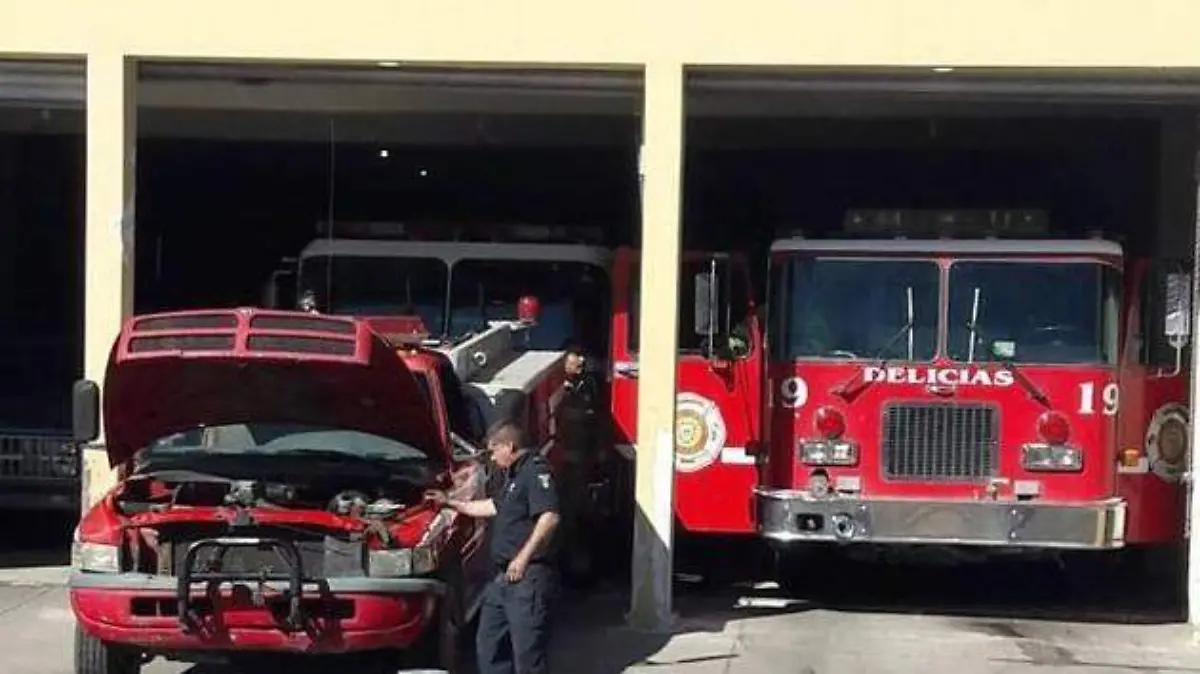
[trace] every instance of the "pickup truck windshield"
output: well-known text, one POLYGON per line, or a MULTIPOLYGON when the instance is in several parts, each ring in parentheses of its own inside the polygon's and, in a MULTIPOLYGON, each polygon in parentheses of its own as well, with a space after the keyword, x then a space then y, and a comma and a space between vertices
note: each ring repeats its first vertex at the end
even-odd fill
POLYGON ((288 451, 291 456, 303 456, 302 450, 312 451, 315 455, 335 453, 387 461, 427 461, 427 455, 415 447, 387 438, 355 430, 295 424, 250 423, 204 426, 169 435, 151 442, 144 450, 144 458, 216 451, 224 453, 269 454, 288 451))

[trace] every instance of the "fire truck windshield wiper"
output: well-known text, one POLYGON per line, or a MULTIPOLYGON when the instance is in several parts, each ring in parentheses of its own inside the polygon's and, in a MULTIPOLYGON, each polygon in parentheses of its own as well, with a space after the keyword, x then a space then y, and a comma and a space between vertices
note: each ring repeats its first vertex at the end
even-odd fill
MULTIPOLYGON (((887 340, 885 344, 871 359, 877 361, 876 367, 884 368, 891 359, 886 355, 901 337, 913 334, 914 323, 910 316, 909 320, 894 334, 887 340)), ((861 368, 848 379, 834 387, 833 391, 836 395, 845 396, 849 391, 850 387, 856 383, 864 374, 861 368)), ((910 361, 912 356, 912 341, 910 337, 909 354, 910 361)))
MULTIPOLYGON (((906 321, 896 333, 889 338, 881 349, 873 356, 872 360, 878 360, 877 368, 885 368, 889 359, 886 355, 900 338, 906 335, 908 336, 907 351, 907 358, 910 362, 914 356, 914 335, 915 319, 913 290, 912 286, 907 286, 905 290, 906 306, 906 321)), ((852 377, 833 389, 836 395, 846 397, 850 387, 863 375, 863 370, 859 369, 852 377)))
MULTIPOLYGON (((1047 394, 1024 375, 1011 358, 999 358, 998 362, 1013 373, 1014 377, 1035 401, 1047 407, 1051 405, 1047 394)), ((972 341, 976 334, 989 345, 993 343, 985 331, 980 328, 977 322, 968 320, 964 325, 970 332, 972 341)), ((990 347, 987 352, 990 361, 995 355, 990 347)))

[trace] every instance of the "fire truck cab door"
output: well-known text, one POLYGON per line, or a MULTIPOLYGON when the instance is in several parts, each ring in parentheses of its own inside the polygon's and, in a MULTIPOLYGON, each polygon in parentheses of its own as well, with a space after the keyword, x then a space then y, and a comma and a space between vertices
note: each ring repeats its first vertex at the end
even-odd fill
MULTIPOLYGON (((728 256, 687 254, 680 268, 675 444, 676 514, 688 531, 720 533, 748 533, 754 530, 749 497, 757 478, 757 465, 750 448, 757 436, 761 396, 759 330, 754 312, 747 270, 742 261, 728 256)), ((626 321, 618 321, 613 341, 613 410, 618 432, 631 446, 636 440, 638 309, 639 266, 635 260, 618 258, 618 278, 624 276, 629 290, 613 304, 618 307, 624 305, 626 321)))

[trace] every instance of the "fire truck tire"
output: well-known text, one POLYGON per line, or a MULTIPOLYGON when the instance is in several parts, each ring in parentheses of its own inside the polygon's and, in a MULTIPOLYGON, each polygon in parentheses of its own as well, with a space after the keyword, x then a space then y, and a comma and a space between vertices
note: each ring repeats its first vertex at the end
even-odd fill
MULTIPOLYGON (((1140 583, 1139 595, 1144 604, 1158 609, 1175 608, 1182 609, 1186 603, 1183 599, 1186 595, 1186 550, 1178 544, 1131 546, 1119 552, 1121 563, 1118 572, 1106 580, 1114 587, 1126 587, 1131 581, 1140 583)), ((1183 618, 1182 613, 1176 617, 1183 618)))
POLYGON ((1178 607, 1185 591, 1184 572, 1186 568, 1181 549, 1174 545, 1132 545, 1121 550, 1102 552, 1077 553, 1066 557, 1063 572, 1067 589, 1073 601, 1102 602, 1107 605, 1127 603, 1131 584, 1136 587, 1137 603, 1141 608, 1164 609, 1178 607))
POLYGON ((838 549, 833 546, 818 544, 781 548, 773 550, 773 575, 780 588, 781 593, 790 598, 801 598, 811 594, 816 590, 813 579, 827 578, 826 575, 815 570, 827 567, 836 560, 838 549))
POLYGON ((562 567, 564 580, 571 586, 582 589, 593 586, 597 579, 597 564, 594 552, 585 540, 574 540, 569 548, 563 551, 562 567))
POLYGON ((139 653, 123 649, 118 646, 104 642, 84 632, 80 626, 76 625, 74 641, 74 674, 139 674, 142 668, 142 661, 139 653))

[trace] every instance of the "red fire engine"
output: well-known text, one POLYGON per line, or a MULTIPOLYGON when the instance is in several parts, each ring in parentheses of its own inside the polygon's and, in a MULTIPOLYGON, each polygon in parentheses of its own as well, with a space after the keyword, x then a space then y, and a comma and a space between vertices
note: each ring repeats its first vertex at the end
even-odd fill
MULTIPOLYGON (((755 527, 749 495, 759 477, 754 447, 760 432, 762 345, 747 263, 743 257, 720 254, 687 252, 681 266, 676 397, 675 514, 682 531, 697 534, 753 534, 755 527)), ((613 277, 612 368, 612 407, 618 449, 629 459, 636 436, 638 307, 640 264, 638 251, 626 248, 617 250, 613 277)))
POLYGON ((763 483, 755 490, 759 532, 778 550, 780 581, 796 580, 794 562, 805 552, 830 551, 829 543, 862 544, 944 546, 951 551, 1112 551, 1128 546, 1164 546, 1182 539, 1185 492, 1180 478, 1187 463, 1189 413, 1182 353, 1187 341, 1189 278, 1147 262, 1128 260, 1120 244, 1098 239, 1068 240, 1030 237, 1017 229, 1045 230, 1038 214, 892 212, 885 214, 852 214, 850 225, 943 237, 926 239, 783 239, 773 244, 770 261, 767 413, 769 455, 763 483), (957 238, 978 219, 988 228, 1028 238, 957 238))
POLYGON ((571 230, 566 234, 545 228, 518 226, 465 229, 414 225, 386 222, 352 222, 318 227, 324 235, 315 239, 272 276, 265 303, 269 307, 310 307, 326 313, 362 316, 418 315, 433 342, 456 338, 478 330, 490 320, 515 317, 517 300, 530 292, 540 298, 542 313, 540 323, 528 333, 528 348, 539 350, 561 350, 565 341, 580 334, 589 335, 604 334, 604 327, 593 322, 608 314, 605 304, 610 251, 596 243, 596 236, 587 230, 571 230))
MULTIPOLYGON (((304 249, 293 265, 273 276, 267 306, 279 306, 294 291, 297 304, 335 313, 376 316, 418 315, 435 340, 463 335, 488 319, 513 317, 517 298, 532 291, 541 301, 540 323, 528 332, 529 349, 558 351, 572 339, 597 356, 593 371, 611 372, 611 386, 602 392, 611 406, 615 447, 621 456, 631 458, 636 419, 638 253, 626 247, 613 251, 599 246, 596 235, 580 228, 494 227, 469 229, 416 228, 399 223, 338 223, 334 238, 327 229, 304 249), (296 285, 285 289, 282 279, 295 276, 296 285)), ((746 261, 740 257, 689 252, 682 269, 677 410, 677 515, 684 532, 754 534, 749 494, 758 476, 752 449, 759 432, 762 360, 761 340, 746 261)), ((632 462, 600 461, 592 501, 601 517, 623 521, 631 514, 632 462)))

